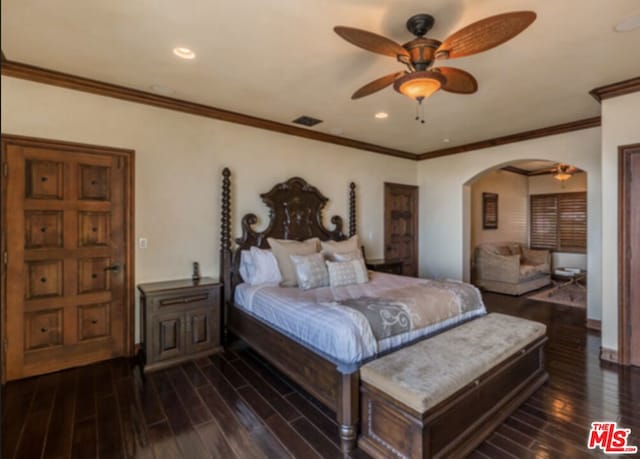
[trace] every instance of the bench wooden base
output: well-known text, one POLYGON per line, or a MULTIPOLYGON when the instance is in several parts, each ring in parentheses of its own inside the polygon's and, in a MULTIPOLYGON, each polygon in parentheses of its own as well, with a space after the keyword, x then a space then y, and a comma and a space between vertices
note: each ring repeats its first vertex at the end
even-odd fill
POLYGON ((543 346, 546 336, 532 343, 492 369, 450 397, 424 413, 419 413, 364 382, 361 385, 361 434, 357 446, 375 458, 420 458, 465 457, 485 439, 538 388, 547 380, 548 376, 544 369, 544 357, 543 346))

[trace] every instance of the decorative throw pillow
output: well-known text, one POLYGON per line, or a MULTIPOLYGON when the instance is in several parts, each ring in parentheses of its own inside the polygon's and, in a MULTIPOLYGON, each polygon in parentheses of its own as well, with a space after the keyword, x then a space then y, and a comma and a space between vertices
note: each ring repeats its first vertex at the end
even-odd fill
POLYGON ((366 268, 362 260, 350 260, 352 261, 336 262, 326 261, 329 274, 329 282, 331 287, 335 287, 347 285, 367 283, 368 279, 368 276, 366 268))
POLYGON ((272 249, 278 264, 280 272, 282 277, 281 286, 288 287, 295 287, 297 284, 295 269, 293 263, 290 258, 290 255, 309 255, 318 252, 319 238, 312 238, 301 242, 298 241, 269 238, 267 240, 272 249))
POLYGON ((328 255, 329 261, 335 261, 340 262, 356 260, 363 260, 362 251, 360 250, 355 250, 355 251, 340 253, 335 253, 328 255))
POLYGON ((255 247, 251 247, 250 252, 253 269, 252 277, 250 283, 252 285, 257 285, 267 283, 272 283, 279 284, 282 279, 278 263, 272 251, 255 247))
POLYGON ((290 255, 290 258, 294 265, 298 287, 305 290, 321 287, 329 286, 329 276, 323 255, 319 253, 308 255, 290 255))
POLYGON ((346 240, 342 241, 321 241, 321 252, 329 259, 333 259, 333 256, 338 253, 344 253, 357 251, 361 251, 358 235, 355 235, 350 238, 346 240))
POLYGON ((510 255, 522 255, 521 247, 519 243, 509 243, 508 246, 507 245, 510 255))

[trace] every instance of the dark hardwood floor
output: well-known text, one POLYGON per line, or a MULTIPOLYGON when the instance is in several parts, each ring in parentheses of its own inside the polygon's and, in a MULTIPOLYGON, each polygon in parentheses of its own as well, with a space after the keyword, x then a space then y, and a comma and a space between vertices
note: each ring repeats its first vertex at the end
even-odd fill
MULTIPOLYGON (((3 389, 2 458, 125 457, 150 458, 269 458, 292 457, 308 459, 320 457, 340 457, 336 425, 333 415, 246 349, 236 349, 213 357, 150 374, 144 382, 127 360, 120 359, 7 384, 3 389)), ((550 376, 549 382, 538 391, 470 456, 474 458, 565 458, 600 457, 604 455, 586 449, 587 435, 591 421, 605 420, 614 421, 632 430, 631 444, 640 445, 640 368, 625 369, 598 361, 600 337, 584 328, 584 312, 574 308, 493 294, 485 294, 487 309, 542 321, 548 325, 547 365, 550 376)), ((357 450, 353 457, 367 457, 357 450)))

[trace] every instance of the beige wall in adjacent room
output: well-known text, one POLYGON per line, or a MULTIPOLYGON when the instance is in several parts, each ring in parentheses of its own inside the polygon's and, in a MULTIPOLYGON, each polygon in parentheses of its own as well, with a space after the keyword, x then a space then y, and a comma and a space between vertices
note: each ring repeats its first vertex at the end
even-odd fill
POLYGON ((468 263, 470 251, 471 186, 472 180, 487 172, 518 160, 546 160, 571 164, 587 172, 588 190, 588 318, 600 320, 602 303, 601 286, 603 269, 609 267, 602 264, 600 159, 601 131, 599 127, 562 134, 422 161, 418 165, 418 183, 420 190, 420 270, 421 276, 445 277, 469 279, 468 263))
POLYGON ((483 175, 471 184, 471 208, 472 218, 471 247, 472 251, 478 244, 490 242, 504 242, 509 241, 518 242, 526 245, 528 240, 528 181, 526 176, 502 170, 495 170, 483 175), (485 192, 498 194, 498 229, 483 229, 482 216, 482 196, 485 192))
POLYGON ((358 229, 368 254, 373 257, 383 256, 383 185, 385 181, 415 185, 417 179, 416 162, 410 161, 172 111, 2 76, 2 133, 135 149, 135 238, 148 238, 148 249, 136 249, 136 283, 190 277, 192 261, 200 261, 203 276, 218 277, 219 227, 221 172, 226 165, 232 170, 232 194, 233 234, 239 236, 241 216, 251 211, 259 216, 259 227, 264 227, 268 213, 258 194, 268 191, 274 184, 294 176, 300 176, 319 188, 330 200, 324 214, 325 224, 335 213, 343 216, 347 232, 348 184, 353 180, 357 186, 358 229))
POLYGON ((628 95, 602 100, 602 155, 601 159, 602 173, 602 249, 603 262, 602 281, 603 288, 602 301, 603 308, 602 323, 602 346, 607 349, 618 350, 618 289, 619 285, 618 264, 618 163, 619 159, 618 146, 640 143, 640 91, 628 95))

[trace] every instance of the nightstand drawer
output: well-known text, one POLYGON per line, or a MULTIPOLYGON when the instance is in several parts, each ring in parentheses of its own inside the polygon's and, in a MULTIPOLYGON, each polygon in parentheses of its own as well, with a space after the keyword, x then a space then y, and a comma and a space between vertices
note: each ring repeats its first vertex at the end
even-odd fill
POLYGON ((177 292, 169 294, 158 295, 147 299, 150 308, 154 311, 165 311, 178 308, 191 307, 197 308, 206 306, 213 303, 217 304, 219 300, 219 289, 203 289, 195 290, 189 289, 189 291, 183 292, 177 292))

